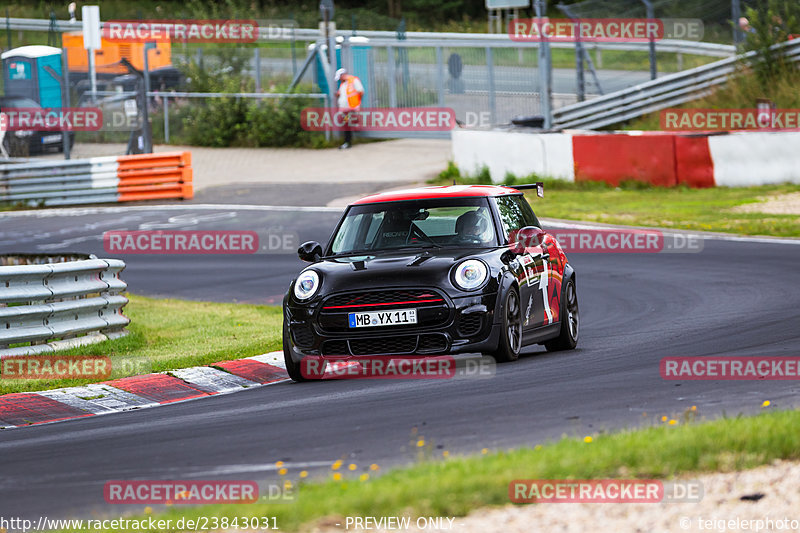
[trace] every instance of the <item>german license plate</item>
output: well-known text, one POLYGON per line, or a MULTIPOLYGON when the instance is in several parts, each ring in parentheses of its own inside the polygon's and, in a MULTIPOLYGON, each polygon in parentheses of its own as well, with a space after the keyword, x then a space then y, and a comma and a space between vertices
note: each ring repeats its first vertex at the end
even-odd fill
POLYGON ((371 312, 367 312, 349 313, 349 328, 367 327, 386 326, 404 325, 417 323, 416 309, 396 309, 398 310, 371 312))
POLYGON ((48 144, 58 142, 62 140, 62 136, 63 135, 60 134, 56 135, 46 135, 41 138, 43 144, 48 144))

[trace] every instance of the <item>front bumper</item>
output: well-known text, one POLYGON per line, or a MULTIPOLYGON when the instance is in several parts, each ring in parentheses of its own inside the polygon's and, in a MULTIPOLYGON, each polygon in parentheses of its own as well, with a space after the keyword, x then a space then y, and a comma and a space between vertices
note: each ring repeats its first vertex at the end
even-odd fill
POLYGON ((452 297, 440 290, 428 289, 441 298, 442 302, 431 302, 416 304, 394 304, 379 308, 385 310, 414 307, 417 311, 420 323, 412 325, 365 328, 348 328, 347 313, 361 310, 349 306, 345 309, 330 309, 324 302, 330 302, 339 295, 331 295, 311 305, 300 305, 288 298, 284 307, 285 333, 289 337, 285 345, 290 348, 293 361, 298 362, 307 355, 327 357, 339 360, 351 357, 374 355, 428 356, 475 352, 490 352, 496 350, 500 337, 501 327, 495 323, 495 311, 498 293, 489 293, 452 297))

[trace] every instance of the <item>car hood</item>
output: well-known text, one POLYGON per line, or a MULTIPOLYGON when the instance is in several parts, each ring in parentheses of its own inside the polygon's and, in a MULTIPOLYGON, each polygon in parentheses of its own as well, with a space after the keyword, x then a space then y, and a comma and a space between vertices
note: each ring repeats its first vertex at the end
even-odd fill
POLYGON ((360 255, 325 259, 306 268, 315 269, 322 277, 321 294, 328 294, 348 290, 360 290, 372 288, 395 287, 430 286, 453 289, 449 280, 451 268, 463 259, 472 258, 482 258, 490 265, 494 262, 488 260, 488 256, 496 253, 496 249, 461 249, 453 248, 397 253, 384 253, 373 255, 360 255))

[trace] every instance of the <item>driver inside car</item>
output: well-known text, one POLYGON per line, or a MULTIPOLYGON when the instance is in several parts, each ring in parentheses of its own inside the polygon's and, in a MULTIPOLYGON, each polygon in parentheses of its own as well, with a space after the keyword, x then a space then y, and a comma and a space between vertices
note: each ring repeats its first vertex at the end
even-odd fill
POLYGON ((490 230, 489 220, 477 210, 473 210, 462 214, 458 218, 456 222, 456 232, 459 242, 477 244, 491 241, 492 236, 490 230))

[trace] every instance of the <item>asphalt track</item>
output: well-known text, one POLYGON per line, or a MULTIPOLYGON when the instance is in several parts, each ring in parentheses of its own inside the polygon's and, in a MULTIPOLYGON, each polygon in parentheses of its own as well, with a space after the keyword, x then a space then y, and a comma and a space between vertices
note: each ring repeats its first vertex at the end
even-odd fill
MULTIPOLYGON (((659 359, 668 356, 797 356, 800 345, 800 245, 746 241, 706 240, 701 254, 573 254, 569 257, 577 272, 582 322, 579 350, 550 355, 536 346, 516 363, 499 366, 495 377, 469 380, 359 380, 300 384, 284 383, 234 394, 148 409, 0 432, 0 515, 31 518, 106 515, 141 512, 142 506, 109 506, 103 500, 103 483, 115 479, 252 479, 264 483, 278 479, 274 463, 283 460, 293 476, 302 468, 321 476, 336 458, 354 462, 361 468, 373 462, 385 467, 416 461, 417 451, 411 444, 414 430, 434 446, 437 456, 444 448, 454 454, 542 443, 559 437, 660 423, 660 416, 678 414, 694 404, 703 418, 757 412, 766 398, 778 409, 798 406, 798 385, 791 381, 663 381, 659 374, 659 359)), ((57 210, 30 216, 0 214, 0 251, 90 251, 105 256, 99 236, 107 229, 138 229, 142 223, 188 225, 193 229, 249 229, 263 223, 297 233, 299 238, 326 239, 337 212, 292 212, 230 206, 205 208, 177 205, 170 211, 145 207, 106 213, 88 208, 83 215, 59 215, 57 210)), ((291 255, 266 254, 253 256, 127 256, 123 277, 135 293, 226 301, 275 301, 302 263, 291 255)))

